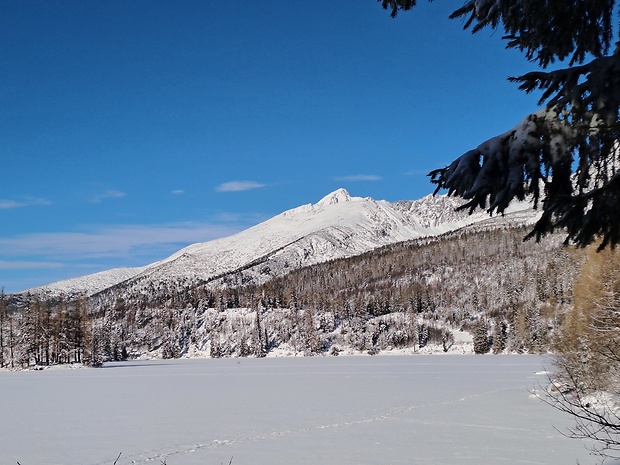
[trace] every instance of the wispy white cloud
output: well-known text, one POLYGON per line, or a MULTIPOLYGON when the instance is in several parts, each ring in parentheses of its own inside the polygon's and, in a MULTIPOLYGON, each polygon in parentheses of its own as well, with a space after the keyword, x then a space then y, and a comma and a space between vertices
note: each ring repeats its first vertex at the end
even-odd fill
POLYGON ((17 208, 25 206, 25 204, 24 203, 13 200, 8 200, 4 199, 6 200, 0 200, 0 209, 8 209, 17 208))
POLYGON ((244 191, 261 188, 265 187, 265 184, 260 183, 253 181, 229 181, 231 182, 226 182, 219 185, 214 189, 218 192, 233 192, 244 191))
POLYGON ((360 174, 356 175, 352 175, 337 177, 333 178, 338 181, 352 182, 375 181, 379 181, 383 179, 381 176, 373 175, 360 174))
POLYGON ((142 266, 163 259, 189 244, 208 241, 232 235, 254 224, 260 220, 249 216, 221 218, 211 223, 201 223, 187 222, 146 225, 92 225, 72 231, 24 234, 4 237, 0 236, 0 287, 12 292, 72 277, 84 275, 108 269, 127 266, 142 266))
POLYGON ((4 199, 0 199, 0 209, 8 209, 25 207, 32 206, 41 206, 52 205, 51 201, 46 199, 36 198, 27 198, 20 200, 4 199))
POLYGON ((29 261, 12 261, 0 260, 0 270, 20 270, 43 269, 51 269, 62 268, 64 265, 58 262, 51 262, 29 261))
POLYGON ((171 194, 175 196, 180 196, 185 194, 185 190, 180 189, 176 189, 171 191, 171 194))
POLYGON ((258 213, 237 213, 223 212, 216 215, 217 222, 232 224, 243 224, 252 225, 257 224, 268 219, 270 217, 264 214, 258 213))
POLYGON ((165 258, 165 254, 191 243, 204 242, 236 233, 243 228, 236 225, 229 225, 194 223, 179 223, 175 224, 151 225, 129 225, 90 227, 78 232, 61 232, 26 234, 13 237, 0 237, 0 257, 19 257, 22 262, 32 259, 41 262, 58 260, 64 262, 90 260, 103 258, 156 257, 156 259, 165 258))
POLYGON ((90 197, 89 202, 94 203, 100 203, 105 200, 112 199, 122 198, 126 196, 126 193, 118 190, 112 189, 108 189, 90 197))

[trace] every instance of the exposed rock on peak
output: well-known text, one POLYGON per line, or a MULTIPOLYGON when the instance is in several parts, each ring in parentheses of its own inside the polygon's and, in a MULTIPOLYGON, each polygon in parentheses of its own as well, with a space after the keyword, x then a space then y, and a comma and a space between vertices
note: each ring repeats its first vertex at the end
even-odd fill
POLYGON ((353 199, 345 188, 341 188, 329 194, 320 200, 316 205, 319 206, 323 206, 351 201, 353 199))

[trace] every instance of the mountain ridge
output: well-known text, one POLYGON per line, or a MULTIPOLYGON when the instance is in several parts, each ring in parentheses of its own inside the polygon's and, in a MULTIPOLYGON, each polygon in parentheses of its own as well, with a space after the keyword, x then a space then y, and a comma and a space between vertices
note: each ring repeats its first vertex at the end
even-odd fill
MULTIPOLYGON (((246 274, 237 278, 258 284, 297 268, 363 253, 382 246, 423 237, 435 236, 473 224, 500 221, 481 210, 470 214, 456 210, 462 202, 444 195, 426 196, 418 200, 391 202, 369 198, 353 197, 342 187, 325 196, 316 203, 303 205, 286 211, 234 235, 184 247, 168 257, 145 266, 132 268, 117 268, 25 290, 17 294, 40 294, 46 297, 64 295, 75 296, 80 295, 91 296, 119 286, 134 287, 137 292, 143 292, 145 287, 160 282, 212 282, 230 275, 246 274)), ((518 222, 530 222, 537 214, 526 201, 511 206, 510 212, 522 215, 518 222)))

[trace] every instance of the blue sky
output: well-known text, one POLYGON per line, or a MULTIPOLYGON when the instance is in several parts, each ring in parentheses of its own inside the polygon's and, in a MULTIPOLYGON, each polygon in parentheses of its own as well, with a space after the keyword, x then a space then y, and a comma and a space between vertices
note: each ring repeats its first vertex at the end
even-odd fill
POLYGON ((536 96, 523 94, 505 78, 534 69, 518 52, 505 50, 500 31, 486 30, 474 35, 462 30, 462 21, 447 19, 455 4, 425 2, 392 20, 376 0, 250 1, 61 1, 0 0, 0 287, 9 292, 115 267, 144 265, 163 258, 186 245, 231 234, 298 205, 314 202, 341 186, 353 195, 393 201, 419 198, 434 191, 425 174, 449 162, 486 139, 506 131, 536 108, 536 96))

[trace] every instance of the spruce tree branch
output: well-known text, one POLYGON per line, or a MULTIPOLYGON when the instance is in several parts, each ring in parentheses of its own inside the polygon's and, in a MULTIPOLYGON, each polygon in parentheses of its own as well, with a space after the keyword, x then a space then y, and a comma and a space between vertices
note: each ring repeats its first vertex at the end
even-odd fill
POLYGON ((537 62, 544 68, 557 60, 570 59, 570 66, 582 62, 589 55, 599 57, 607 53, 613 34, 611 19, 614 6, 614 0, 602 0, 595 2, 584 0, 568 0, 549 2, 541 2, 537 0, 468 0, 464 6, 453 12, 450 18, 466 17, 464 29, 470 28, 475 33, 488 26, 495 29, 501 26, 505 33, 504 38, 507 42, 507 48, 515 48, 525 53, 528 60, 537 62))
POLYGON ((417 0, 376 0, 381 2, 383 8, 387 10, 391 10, 391 17, 394 18, 397 16, 399 10, 409 10, 416 6, 417 0))
POLYGON ((612 55, 596 58, 584 65, 547 72, 531 72, 519 77, 510 77, 509 81, 521 83, 519 89, 529 93, 537 89, 544 91, 540 99, 539 104, 546 102, 548 106, 561 108, 569 113, 574 122, 584 121, 591 125, 596 114, 596 124, 610 126, 618 122, 618 114, 620 106, 620 46, 618 46, 612 55))

